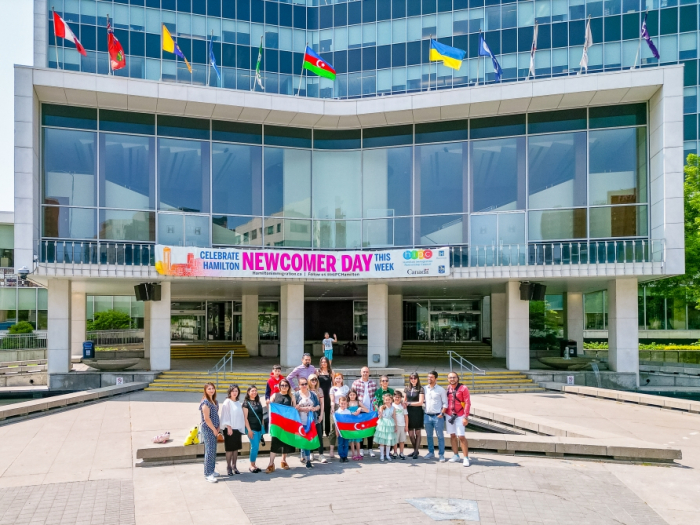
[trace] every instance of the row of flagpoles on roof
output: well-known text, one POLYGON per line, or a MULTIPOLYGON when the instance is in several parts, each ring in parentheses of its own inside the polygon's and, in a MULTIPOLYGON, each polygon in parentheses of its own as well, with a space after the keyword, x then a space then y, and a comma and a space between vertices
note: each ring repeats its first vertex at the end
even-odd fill
MULTIPOLYGON (((448 67, 459 71, 467 51, 440 43, 430 36, 429 61, 441 62, 448 67)), ((309 47, 307 42, 302 68, 302 76, 305 71, 333 80, 336 78, 336 71, 332 66, 309 47)), ((62 38, 73 43, 80 54, 87 57, 86 51, 68 25, 52 7, 57 68, 59 64, 57 38, 62 38)), ((108 46, 111 72, 124 68, 127 64, 123 48, 114 33, 107 16, 108 46)), ((182 59, 191 75, 192 67, 167 28, 162 25, 162 49, 182 59)), ((479 36, 478 57, 489 57, 492 62, 496 81, 500 81, 503 73, 501 66, 486 42, 484 35, 480 29, 479 36)), ((632 69, 636 68, 640 54, 642 39, 646 42, 654 57, 659 59, 660 55, 648 31, 646 21, 649 13, 645 13, 640 32, 639 44, 632 69)), ((588 71, 588 50, 594 43, 591 28, 591 16, 589 15, 585 28, 585 35, 579 74, 588 71)), ((263 37, 261 37, 252 90, 258 85, 264 91, 261 72, 263 52, 263 37)), ((528 78, 535 77, 535 54, 537 50, 538 26, 536 22, 534 29, 530 55, 528 78)), ((209 43, 209 65, 213 68, 219 80, 222 78, 216 62, 213 47, 213 33, 209 43)), ((477 58, 477 73, 476 84, 479 84, 479 61, 477 58)), ((299 93, 301 90, 301 78, 300 80, 299 93)))

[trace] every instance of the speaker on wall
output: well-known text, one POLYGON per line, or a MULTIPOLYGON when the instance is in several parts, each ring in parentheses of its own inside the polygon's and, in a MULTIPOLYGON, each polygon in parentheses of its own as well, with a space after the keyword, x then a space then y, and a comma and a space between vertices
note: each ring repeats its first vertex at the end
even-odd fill
POLYGON ((136 301, 161 301, 161 285, 157 283, 142 283, 134 286, 136 301))
POLYGON ((524 301, 528 301, 531 299, 532 291, 532 283, 528 282, 521 282, 520 285, 520 299, 524 301))
POLYGON ((546 286, 538 283, 534 283, 532 287, 532 296, 531 300, 536 301, 545 301, 546 286))
POLYGON ((149 296, 151 301, 161 301, 161 285, 156 283, 154 283, 149 285, 150 287, 150 291, 149 296))

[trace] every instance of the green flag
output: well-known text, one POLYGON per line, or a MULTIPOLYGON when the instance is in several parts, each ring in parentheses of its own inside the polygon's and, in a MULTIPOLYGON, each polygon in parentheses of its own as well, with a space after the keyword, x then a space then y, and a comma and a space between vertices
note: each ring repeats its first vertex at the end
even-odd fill
POLYGON ((255 89, 255 85, 258 84, 264 92, 264 87, 262 81, 260 70, 261 63, 262 59, 263 47, 263 37, 261 37, 258 56, 256 65, 255 74, 255 82, 254 80, 252 91, 256 90, 255 89))

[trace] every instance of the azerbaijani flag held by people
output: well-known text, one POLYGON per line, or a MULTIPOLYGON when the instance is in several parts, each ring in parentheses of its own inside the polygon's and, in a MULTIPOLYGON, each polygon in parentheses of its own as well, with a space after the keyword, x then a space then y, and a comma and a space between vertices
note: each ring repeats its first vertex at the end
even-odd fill
POLYGON ((361 413, 357 415, 347 414, 334 414, 339 435, 345 439, 357 439, 374 436, 378 420, 378 415, 376 411, 371 412, 361 413))
POLYGON ((334 81, 336 77, 336 72, 332 65, 326 62, 307 45, 302 68, 323 77, 327 78, 334 81))
POLYGON ((277 403, 270 403, 269 407, 270 421, 270 434, 286 444, 304 450, 313 450, 319 447, 320 443, 313 418, 309 417, 305 425, 301 423, 300 414, 295 408, 277 403))

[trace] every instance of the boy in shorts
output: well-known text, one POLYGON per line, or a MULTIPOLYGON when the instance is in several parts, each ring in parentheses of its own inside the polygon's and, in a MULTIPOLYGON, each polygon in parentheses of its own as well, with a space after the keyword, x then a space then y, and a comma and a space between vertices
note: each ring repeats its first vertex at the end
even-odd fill
POLYGON ((408 417, 407 410, 404 405, 402 392, 395 390, 393 406, 396 418, 396 442, 392 456, 395 460, 397 457, 397 452, 402 461, 406 459, 404 455, 404 446, 406 439, 406 430, 408 423, 408 417))

